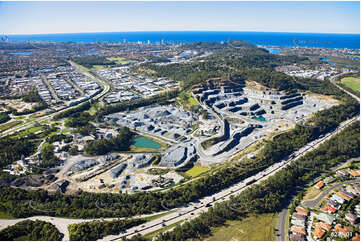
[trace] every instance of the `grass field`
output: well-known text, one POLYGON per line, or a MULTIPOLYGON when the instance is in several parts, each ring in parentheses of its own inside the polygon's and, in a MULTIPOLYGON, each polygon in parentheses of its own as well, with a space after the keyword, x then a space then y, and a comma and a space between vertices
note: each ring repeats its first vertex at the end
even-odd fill
POLYGON ((183 93, 180 93, 177 99, 179 101, 180 105, 182 105, 184 109, 188 110, 194 106, 199 106, 199 104, 190 94, 186 92, 181 92, 183 93))
POLYGON ((11 128, 17 125, 22 123, 22 121, 11 121, 13 122, 6 123, 2 125, 0 125, 0 132, 6 131, 6 130, 11 128))
POLYGON ((32 127, 28 129, 22 131, 11 137, 16 138, 24 137, 30 134, 35 133, 42 130, 43 129, 42 126, 35 126, 37 127, 32 127))
POLYGON ((248 217, 240 221, 227 221, 226 225, 216 228, 212 229, 212 235, 204 240, 211 241, 271 241, 276 239, 274 229, 276 226, 277 220, 277 216, 273 216, 275 215, 270 213, 268 214, 255 214, 248 217))
POLYGON ((107 60, 116 62, 116 64, 123 64, 129 62, 129 60, 128 60, 123 57, 111 57, 107 58, 107 60))
POLYGON ((98 70, 104 69, 110 67, 109 65, 93 65, 92 68, 98 70))
POLYGON ((68 129, 63 129, 62 131, 61 129, 61 134, 71 133, 69 132, 72 130, 68 129))
MULTIPOLYGON (((120 65, 128 62, 130 61, 122 57, 108 57, 110 58, 106 58, 108 59, 106 60, 113 61, 118 65, 120 65)), ((115 65, 94 65, 93 64, 92 69, 99 70, 107 68, 110 68, 114 66, 115 65)))
POLYGON ((360 78, 358 77, 346 77, 341 79, 341 84, 357 93, 360 94, 360 78))
POLYGON ((191 96, 188 97, 188 98, 191 104, 192 103, 194 105, 199 105, 199 103, 191 96))
POLYGON ((209 168, 198 166, 194 166, 194 167, 187 171, 186 174, 192 177, 195 177, 209 170, 209 168))
POLYGON ((88 112, 91 114, 89 115, 93 115, 91 116, 95 115, 98 110, 101 106, 101 104, 99 103, 95 103, 97 104, 92 105, 88 112))

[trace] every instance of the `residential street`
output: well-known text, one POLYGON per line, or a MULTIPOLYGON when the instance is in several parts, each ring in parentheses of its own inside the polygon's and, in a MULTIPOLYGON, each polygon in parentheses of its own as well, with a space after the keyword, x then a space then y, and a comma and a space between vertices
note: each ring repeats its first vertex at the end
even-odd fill
POLYGON ((359 182, 359 179, 355 179, 355 180, 346 181, 336 185, 332 186, 326 190, 321 193, 316 199, 312 200, 305 201, 304 200, 303 205, 310 208, 314 208, 323 198, 333 190, 341 186, 346 184, 359 182))
MULTIPOLYGON (((280 241, 284 241, 285 239, 285 232, 287 228, 285 228, 286 224, 286 220, 287 216, 288 208, 284 208, 279 214, 277 226, 278 231, 277 234, 277 240, 280 241)), ((340 184, 334 186, 329 189, 328 189, 321 194, 317 199, 309 201, 306 201, 302 204, 304 205, 311 208, 315 207, 323 197, 327 195, 331 190, 344 184, 355 182, 355 180, 351 181, 347 181, 340 184)), ((357 100, 360 101, 359 97, 356 96, 339 86, 335 83, 334 79, 338 76, 342 75, 345 73, 341 73, 330 78, 330 82, 338 88, 345 92, 357 100)), ((338 168, 339 166, 332 168, 332 170, 333 170, 338 168)))

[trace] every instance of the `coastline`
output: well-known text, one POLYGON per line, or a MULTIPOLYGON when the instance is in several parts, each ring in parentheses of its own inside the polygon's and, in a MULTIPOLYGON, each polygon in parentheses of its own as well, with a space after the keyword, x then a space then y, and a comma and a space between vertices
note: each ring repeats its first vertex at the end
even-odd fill
POLYGON ((140 31, 138 32, 110 32, 88 33, 47 34, 13 35, 5 35, 9 41, 16 42, 26 42, 30 41, 39 42, 78 42, 76 43, 107 42, 120 43, 127 42, 136 43, 140 42, 145 43, 160 43, 163 39, 164 43, 175 44, 197 42, 224 42, 230 40, 243 40, 252 44, 273 47, 290 47, 295 46, 311 48, 349 49, 357 50, 360 49, 360 34, 308 33, 267 32, 247 32, 225 31, 140 31))

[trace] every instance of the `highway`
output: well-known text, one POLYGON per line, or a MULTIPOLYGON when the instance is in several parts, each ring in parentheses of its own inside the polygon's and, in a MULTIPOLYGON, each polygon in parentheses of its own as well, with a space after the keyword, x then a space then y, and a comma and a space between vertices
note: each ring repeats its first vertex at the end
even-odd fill
MULTIPOLYGON (((66 218, 47 216, 32 216, 32 217, 13 219, 0 219, 0 230, 4 229, 9 226, 11 226, 19 222, 26 220, 33 220, 31 221, 39 220, 43 221, 48 222, 54 225, 64 236, 62 240, 65 241, 69 241, 69 235, 68 226, 71 224, 101 220, 102 221, 109 221, 117 219, 128 219, 126 218, 110 218, 88 219, 82 219, 66 218)), ((164 213, 164 211, 162 211, 157 213, 151 214, 140 215, 132 217, 132 218, 136 219, 137 218, 145 218, 164 213)))
POLYGON ((358 116, 344 122, 335 130, 318 139, 311 142, 292 154, 291 158, 285 159, 269 167, 263 171, 219 192, 201 199, 197 202, 191 203, 187 206, 179 209, 175 212, 167 215, 163 217, 129 229, 121 235, 115 236, 113 235, 104 237, 102 240, 118 240, 124 238, 122 237, 128 238, 138 233, 141 235, 145 235, 175 223, 195 218, 208 210, 208 207, 213 205, 213 204, 228 200, 231 196, 235 196, 255 183, 259 183, 274 175, 275 173, 284 168, 293 161, 301 157, 306 153, 315 149, 356 120, 360 120, 358 116))
MULTIPOLYGON (((278 171, 286 167, 288 164, 302 156, 306 153, 314 149, 334 135, 338 133, 355 120, 359 120, 359 116, 358 116, 346 121, 335 130, 321 138, 311 142, 303 147, 295 153, 293 158, 282 160, 282 161, 271 166, 265 170, 234 185, 215 194, 203 198, 196 202, 187 204, 188 206, 176 209, 172 209, 174 212, 157 219, 129 229, 123 234, 106 236, 101 240, 118 240, 125 236, 128 238, 138 233, 142 235, 145 235, 177 222, 192 219, 207 211, 208 207, 216 203, 228 200, 230 196, 238 194, 247 188, 253 183, 258 183, 268 178, 273 175, 278 171)), ((37 219, 49 222, 53 224, 65 235, 63 240, 67 240, 69 237, 67 229, 68 224, 77 223, 88 221, 101 220, 99 219, 69 219, 46 216, 35 216, 27 219, 33 220, 37 219)), ((0 221, 1 229, 16 223, 27 218, 22 219, 1 219, 0 221)), ((136 216, 137 217, 142 217, 151 216, 155 214, 148 215, 136 216)), ((108 218, 106 220, 116 219, 114 218, 108 218)))
MULTIPOLYGON (((284 241, 285 239, 285 232, 287 229, 286 227, 285 229, 287 213, 288 212, 288 208, 284 208, 279 215, 277 229, 278 227, 278 231, 277 240, 280 241, 284 241)), ((335 79, 336 77, 344 75, 346 73, 340 73, 330 78, 330 82, 338 88, 348 94, 352 97, 358 101, 360 101, 359 97, 356 96, 335 83, 335 79)), ((304 205, 311 207, 315 206, 315 203, 312 201, 307 201, 303 203, 305 204, 304 205)), ((333 169, 333 170, 338 168, 338 166, 334 168, 333 169)))
MULTIPOLYGON (((128 238, 138 233, 142 235, 145 235, 177 222, 192 219, 207 211, 209 206, 212 206, 213 204, 228 200, 232 196, 236 195, 243 191, 255 183, 259 183, 273 175, 280 170, 284 168, 293 161, 298 159, 306 153, 313 150, 356 120, 360 120, 358 116, 344 122, 335 130, 320 138, 309 143, 297 151, 293 153, 292 158, 285 159, 269 167, 263 171, 215 194, 205 197, 194 203, 190 203, 185 207, 174 209, 174 212, 162 217, 129 229, 125 233, 115 236, 113 235, 104 237, 102 240, 118 240, 124 237, 128 238)), ((76 65, 75 67, 78 71, 85 73, 88 77, 103 83, 103 91, 92 99, 98 99, 106 94, 110 90, 110 86, 104 82, 98 79, 86 71, 76 65)), ((59 112, 57 112, 37 119, 28 123, 21 127, 23 129, 30 127, 36 122, 39 122, 49 120, 59 112)), ((47 217, 51 223, 56 224, 59 218, 53 217, 47 217)), ((0 220, 1 225, 5 224, 4 221, 11 221, 9 220, 0 220)), ((79 222, 80 220, 73 219, 72 222, 79 222)), ((20 130, 19 127, 14 127, 16 131, 20 130)), ((8 134, 15 131, 11 131, 6 133, 8 134)), ((66 108, 63 111, 71 108, 66 108)), ((353 95, 352 96, 360 100, 353 95)))

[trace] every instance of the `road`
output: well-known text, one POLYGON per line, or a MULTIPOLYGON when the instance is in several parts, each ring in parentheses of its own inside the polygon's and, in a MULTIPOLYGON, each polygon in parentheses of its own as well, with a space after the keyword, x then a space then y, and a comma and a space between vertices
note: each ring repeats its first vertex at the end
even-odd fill
POLYGON ((124 237, 128 238, 138 233, 141 235, 145 235, 151 233, 164 227, 175 223, 181 221, 192 219, 200 215, 208 210, 208 207, 216 203, 228 200, 230 197, 238 194, 249 187, 252 183, 259 183, 273 175, 280 170, 286 167, 291 162, 301 157, 306 153, 313 150, 349 125, 354 121, 359 119, 358 116, 346 121, 335 130, 321 138, 313 141, 303 147, 294 153, 294 158, 286 159, 269 167, 265 170, 234 185, 228 188, 209 196, 202 198, 198 202, 192 203, 182 209, 176 213, 172 213, 159 219, 154 220, 145 224, 131 228, 121 235, 115 236, 106 236, 101 240, 118 240, 124 237))
MULTIPOLYGON (((79 104, 71 107, 67 107, 60 110, 51 114, 40 117, 26 123, 24 123, 2 132, 1 137, 5 136, 10 135, 15 132, 30 128, 31 127, 36 123, 38 123, 51 120, 54 116, 60 112, 68 110, 78 106, 82 104, 82 103, 79 104)), ((87 71, 80 67, 76 64, 72 62, 68 62, 74 66, 77 71, 81 73, 90 78, 101 85, 102 87, 102 91, 91 99, 94 100, 100 99, 102 97, 107 93, 109 92, 110 88, 109 84, 95 77, 87 71)))
MULTIPOLYGON (((33 220, 31 221, 39 220, 43 221, 48 222, 54 225, 64 236, 62 240, 65 241, 69 241, 69 235, 68 226, 71 224, 101 220, 105 220, 108 221, 118 219, 127 219, 125 218, 113 218, 91 219, 83 219, 63 218, 47 216, 31 216, 33 217, 14 219, 0 219, 0 230, 17 223, 26 220, 33 220)), ((142 215, 131 217, 134 218, 144 218, 152 216, 159 214, 164 213, 164 211, 152 214, 142 215)))
POLYGON ((61 101, 56 92, 54 88, 53 88, 44 74, 41 74, 42 81, 46 86, 50 92, 52 96, 57 102, 60 101, 61 101))
MULTIPOLYGON (((177 209, 169 210, 173 212, 162 217, 129 229, 123 234, 116 236, 113 235, 104 237, 102 240, 117 240, 122 238, 123 236, 130 237, 138 233, 144 235, 153 232, 162 228, 180 221, 190 220, 200 215, 208 210, 208 206, 227 200, 233 195, 233 196, 238 194, 249 187, 254 180, 254 183, 258 183, 274 175, 278 171, 286 167, 291 162, 302 156, 309 151, 314 149, 334 135, 339 132, 359 117, 356 117, 341 124, 339 128, 321 138, 310 143, 294 153, 296 157, 289 159, 285 159, 278 163, 271 166, 264 171, 259 173, 213 195, 205 197, 194 203, 189 203, 187 207, 182 207, 177 209)), ((18 219, 0 219, 0 229, 4 228, 26 219, 36 220, 37 219, 49 222, 55 225, 64 236, 63 240, 68 240, 69 236, 67 228, 69 224, 98 220, 102 219, 70 219, 47 216, 34 216, 34 217, 18 219)), ((133 218, 152 216, 156 214, 151 214, 147 215, 134 216, 133 218)), ((116 218, 108 218, 105 220, 111 220, 116 218)))
MULTIPOLYGON (((180 221, 190 220, 198 216, 207 211, 209 206, 229 199, 230 197, 238 194, 246 189, 254 183, 259 183, 273 175, 280 170, 284 168, 293 161, 301 157, 306 153, 313 150, 356 120, 360 120, 358 116, 344 122, 335 130, 329 133, 323 137, 313 141, 303 147, 294 153, 294 157, 285 159, 269 167, 265 170, 234 185, 210 196, 205 197, 194 203, 187 204, 188 206, 178 209, 174 209, 174 212, 162 217, 129 229, 124 234, 116 236, 107 236, 102 239, 105 240, 116 240, 120 239, 124 236, 128 238, 138 233, 144 235, 153 232, 162 228, 180 221)), ((68 239, 67 231, 63 228, 67 228, 61 220, 66 220, 70 222, 64 223, 66 224, 75 223, 83 221, 88 221, 90 220, 67 219, 52 217, 39 217, 41 216, 29 218, 48 219, 53 224, 60 228, 65 235, 64 240, 68 239)), ((109 91, 109 85, 106 85, 101 93, 94 98, 99 98, 109 91)), ((16 220, 0 220, 0 225, 2 226, 11 223, 16 223, 16 220)), ((56 114, 52 114, 45 117, 41 117, 36 121, 40 122, 39 119, 44 119, 42 121, 51 118, 56 114)), ((96 78, 81 68, 79 71, 83 71, 88 74, 90 78, 96 78)), ((91 219, 90 221, 97 220, 95 219, 91 219)))
POLYGON ((290 208, 286 207, 288 208, 283 208, 281 212, 279 214, 277 225, 276 227, 277 229, 276 237, 277 241, 285 241, 285 233, 286 221, 288 210, 290 208))
POLYGON ((334 76, 330 77, 330 82, 336 86, 338 88, 348 94, 352 97, 360 102, 360 98, 352 93, 346 90, 340 86, 335 83, 335 78, 339 76, 341 76, 347 73, 341 73, 339 74, 338 74, 334 76))
MULTIPOLYGON (((289 208, 284 208, 279 215, 277 227, 279 232, 277 238, 278 241, 284 241, 285 239, 285 232, 287 228, 285 228, 288 209, 289 208)), ((335 79, 336 77, 344 75, 346 73, 340 73, 330 78, 330 82, 338 88, 348 94, 352 97, 358 101, 360 101, 359 97, 351 93, 335 83, 335 79)), ((304 205, 312 208, 317 205, 320 200, 329 192, 328 190, 324 192, 316 199, 311 201, 307 201, 303 203, 304 205)), ((332 169, 332 170, 336 169, 340 166, 338 166, 332 169)), ((329 189, 334 189, 334 187, 329 189)))
MULTIPOLYGON (((307 226, 307 240, 310 241, 314 241, 311 235, 311 231, 313 226, 314 216, 317 214, 312 211, 311 211, 307 226)), ((321 196, 320 195, 320 199, 316 199, 314 200, 316 203, 310 205, 316 206, 321 199, 325 196, 332 190, 336 188, 345 184, 353 183, 355 182, 359 182, 359 180, 354 180, 352 181, 346 181, 340 184, 335 185, 329 189, 326 190, 328 191, 323 192, 321 196)))
MULTIPOLYGON (((281 212, 279 213, 278 222, 276 227, 278 232, 277 233, 277 241, 285 241, 286 239, 285 232, 286 232, 288 228, 286 228, 286 221, 289 207, 286 207, 287 208, 283 208, 281 212)), ((303 205, 312 208, 317 205, 322 198, 329 193, 329 191, 321 194, 320 199, 319 199, 303 202, 303 205)), ((347 181, 343 183, 334 186, 330 188, 331 190, 344 184, 355 182, 356 180, 352 181, 347 181)), ((334 167, 330 170, 335 170, 339 168, 341 166, 353 159, 351 159, 346 162, 334 167)), ((291 198, 288 204, 288 206, 289 206, 292 201, 293 198, 291 198)), ((320 174, 321 177, 324 174, 320 174)), ((314 182, 309 182, 312 183, 314 182)))
POLYGON ((334 185, 329 188, 321 193, 316 199, 312 200, 305 201, 304 200, 303 205, 308 207, 310 208, 314 208, 328 193, 329 195, 329 192, 343 185, 353 183, 359 182, 359 180, 357 179, 355 180, 351 180, 343 182, 339 184, 334 185))
MULTIPOLYGON (((210 155, 204 150, 201 144, 203 141, 211 139, 215 137, 220 137, 224 135, 225 123, 222 119, 218 113, 208 107, 208 106, 201 102, 198 102, 202 108, 212 113, 216 117, 217 121, 220 126, 219 133, 216 135, 209 138, 207 138, 197 137, 193 135, 193 137, 196 141, 196 144, 195 144, 197 152, 200 162, 204 161, 206 165, 207 164, 211 163, 209 162, 215 163, 223 161, 231 157, 233 155, 229 155, 228 153, 216 156, 210 155)), ((197 100, 196 96, 192 93, 191 92, 193 99, 197 100)))

